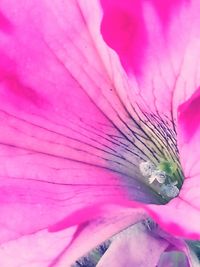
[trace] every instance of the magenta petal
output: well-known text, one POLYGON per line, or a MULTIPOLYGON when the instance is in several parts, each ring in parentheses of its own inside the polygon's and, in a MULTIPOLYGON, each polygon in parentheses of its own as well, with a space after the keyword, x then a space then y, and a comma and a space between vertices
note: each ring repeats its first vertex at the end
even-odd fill
POLYGON ((111 205, 104 208, 101 213, 96 220, 89 221, 82 224, 78 227, 77 231, 74 236, 71 243, 69 245, 58 257, 55 262, 60 266, 65 265, 67 266, 73 263, 77 258, 82 256, 87 253, 98 245, 125 228, 132 224, 134 224, 141 220, 146 218, 147 215, 140 209, 134 209, 124 208, 115 205, 111 205))
POLYGON ((4 33, 8 33, 12 30, 12 26, 8 19, 1 13, 1 9, 0 11, 0 30, 6 32, 4 33))
POLYGON ((135 95, 133 102, 137 102, 144 110, 143 104, 149 113, 152 112, 156 115, 160 115, 163 119, 167 117, 176 124, 177 112, 177 107, 189 97, 200 83, 198 58, 200 46, 199 39, 200 33, 199 26, 200 22, 199 15, 200 5, 198 0, 189 1, 187 0, 174 0, 161 1, 157 0, 141 1, 128 1, 102 0, 103 15, 101 29, 102 35, 106 43, 115 51, 133 83, 131 88, 130 93, 135 95))
POLYGON ((197 213, 199 213, 200 207, 200 199, 199 195, 200 181, 200 167, 199 163, 200 153, 199 147, 200 143, 200 91, 199 87, 195 94, 192 95, 188 100, 188 101, 182 104, 179 109, 178 139, 178 144, 180 153, 180 157, 183 168, 185 179, 183 187, 181 191, 181 196, 180 194, 181 199, 190 205, 195 209, 197 213), (189 150, 192 153, 188 153, 189 150))
POLYGON ((167 230, 174 234, 194 239, 200 239, 200 199, 199 195, 200 181, 200 167, 199 163, 200 153, 199 149, 200 141, 200 126, 199 122, 200 118, 200 99, 199 97, 200 91, 199 89, 184 103, 179 107, 178 130, 178 144, 182 166, 184 173, 185 179, 179 195, 176 199, 174 199, 169 203, 161 208, 159 207, 151 207, 156 214, 154 214, 160 224, 167 230))
POLYGON ((111 48, 115 50, 133 83, 133 92, 128 91, 132 98, 132 103, 137 103, 144 112, 161 119, 158 123, 162 124, 167 121, 169 131, 178 128, 178 146, 183 170, 186 179, 180 193, 179 197, 173 200, 165 206, 152 206, 146 207, 152 215, 164 228, 172 233, 190 238, 200 238, 200 220, 199 209, 200 205, 199 196, 199 160, 200 156, 199 151, 199 91, 198 87, 200 83, 199 66, 198 62, 200 47, 200 20, 199 18, 200 4, 198 0, 190 1, 168 1, 164 4, 159 1, 154 0, 150 1, 136 1, 132 6, 130 1, 119 1, 114 1, 101 1, 104 12, 104 16, 102 22, 102 34, 104 39, 111 48), (121 30, 125 36, 125 46, 127 41, 126 34, 130 38, 135 34, 133 41, 129 46, 126 55, 121 48, 120 35, 116 35, 117 31, 111 31, 112 28, 121 30), (135 32, 130 30, 136 26, 134 22, 138 17, 140 22, 139 27, 141 34, 137 35, 137 24, 135 32), (131 52, 138 49, 139 61, 131 56, 131 52), (127 24, 123 27, 124 17, 128 20, 127 24), (117 12, 111 14, 112 6, 115 11, 117 6, 117 12), (115 16, 121 18, 117 23, 115 16), (190 220, 184 219, 190 215, 190 220), (134 8, 138 11, 134 14, 134 8), (179 106, 179 117, 177 111, 179 106), (130 76, 130 69, 132 72, 130 76))
POLYGON ((91 3, 87 1, 82 4, 78 2, 70 1, 66 3, 61 1, 25 1, 20 2, 3 0, 1 4, 1 24, 5 26, 12 25, 12 31, 1 31, 0 46, 0 118, 1 122, 0 141, 0 178, 1 182, 0 193, 0 223, 5 227, 0 229, 0 241, 2 242, 54 226, 54 229, 63 229, 66 217, 77 211, 97 203, 119 202, 127 196, 133 199, 149 201, 155 197, 147 194, 145 187, 135 181, 135 171, 137 164, 134 152, 134 145, 130 136, 131 132, 124 123, 130 119, 116 90, 126 79, 115 58, 110 55, 106 46, 101 37, 99 28, 101 16, 101 10, 98 2, 94 0, 91 13, 91 3), (112 64, 117 66, 117 73, 122 75, 115 82, 112 78, 112 64))
POLYGON ((13 31, 2 35, 0 46, 1 59, 0 64, 0 118, 1 122, 0 143, 0 178, 1 182, 0 195, 0 222, 4 227, 0 229, 0 243, 5 241, 46 228, 59 222, 74 211, 96 202, 109 202, 117 199, 123 195, 115 174, 108 170, 108 163, 115 152, 112 148, 113 144, 111 136, 117 134, 111 123, 102 113, 84 89, 91 87, 95 95, 98 95, 98 87, 90 77, 86 77, 90 71, 96 72, 96 79, 107 79, 106 72, 102 71, 99 57, 94 48, 80 11, 76 5, 70 2, 70 13, 72 17, 77 15, 77 29, 83 28, 82 33, 88 38, 75 49, 75 40, 69 40, 72 30, 68 22, 73 19, 67 16, 64 9, 68 9, 68 3, 64 4, 55 2, 47 3, 40 1, 36 4, 30 1, 27 5, 22 0, 19 5, 14 1, 2 1, 1 25, 7 26, 7 19, 14 27, 13 31), (92 56, 87 58, 78 50, 85 46, 85 41, 92 56), (62 61, 57 54, 62 50, 64 54, 72 60, 67 59, 68 67, 62 61), (49 48, 50 39, 57 40, 58 48, 49 48), (89 67, 83 76, 79 75, 81 64, 89 67), (57 19, 64 24, 66 29, 64 33, 57 19), (59 15, 53 14, 55 10, 63 9, 59 15), (77 80, 78 76, 82 77, 82 86, 77 80), (79 67, 73 62, 80 59, 79 67), (59 44, 60 40, 64 46, 59 44), (72 74, 73 69, 76 74, 72 74), (64 45, 68 46, 65 50, 64 45), (97 69, 95 70, 95 61, 97 69))
POLYGON ((18 239, 5 243, 0 246, 0 266, 3 267, 23 267, 21 266, 30 267, 44 267, 51 266, 52 263, 58 255, 67 245, 70 241, 72 236, 75 229, 67 229, 67 230, 53 234, 49 233, 45 230, 39 232, 35 234, 29 235, 24 236, 18 239))
MULTIPOLYGON (((160 214, 162 217, 161 221, 166 221, 168 225, 168 230, 172 231, 176 234, 190 238, 196 239, 194 238, 200 239, 200 199, 199 195, 200 181, 200 167, 199 163, 200 153, 199 149, 200 139, 199 117, 200 111, 199 109, 200 105, 199 95, 200 91, 199 88, 186 102, 181 105, 179 109, 178 132, 178 145, 180 154, 180 158, 182 165, 185 177, 184 183, 181 189, 179 196, 163 207, 163 211, 160 211, 160 214), (161 215, 164 210, 165 215, 161 215), (173 216, 174 212, 176 213, 176 216, 173 216)), ((156 211, 160 208, 155 207, 156 211)))
POLYGON ((147 267, 157 266, 157 264, 162 253, 166 250, 169 245, 167 241, 161 239, 157 239, 153 237, 147 233, 143 229, 138 226, 133 226, 122 232, 115 238, 110 246, 100 261, 97 266, 100 267, 105 267, 109 266, 116 267, 128 266, 147 267))
MULTIPOLYGON (((102 40, 100 33, 100 26, 102 11, 98 1, 35 1, 27 1, 1 0, 0 19, 0 99, 0 118, 1 122, 0 143, 0 177, 1 181, 0 194, 0 223, 4 226, 0 230, 0 241, 2 242, 49 228, 52 232, 61 231, 67 226, 66 217, 71 216, 71 224, 87 221, 84 212, 80 212, 75 221, 76 211, 87 211, 91 204, 119 203, 126 197, 136 200, 149 202, 150 197, 145 195, 145 186, 139 186, 134 179, 139 160, 143 155, 143 149, 139 147, 139 154, 133 139, 133 134, 138 125, 132 120, 136 114, 131 106, 136 103, 142 108, 144 103, 148 110, 165 114, 169 121, 176 118, 171 115, 178 105, 186 99, 196 88, 193 77, 199 82, 196 67, 196 60, 199 49, 198 35, 199 31, 199 2, 194 0, 186 7, 183 1, 178 1, 179 9, 168 8, 170 14, 165 41, 162 26, 155 31, 153 25, 159 25, 154 11, 146 6, 144 20, 139 3, 148 3, 139 1, 135 5, 140 22, 135 19, 135 11, 127 11, 130 1, 118 5, 114 11, 114 22, 120 22, 119 28, 128 22, 129 30, 124 37, 126 47, 114 39, 109 41, 117 44, 117 48, 122 52, 127 49, 130 60, 134 59, 132 52, 140 48, 133 67, 138 75, 134 82, 135 90, 122 69, 117 58, 102 40), (136 36, 129 36, 134 30, 129 23, 135 24, 136 36), (180 22, 187 27, 180 33, 180 22), (178 21, 171 10, 176 14, 181 10, 178 21), (133 44, 128 44, 129 37, 132 37, 133 44), (188 30, 192 41, 188 41, 188 30), (126 10, 121 14, 121 7, 126 10), (148 42, 145 41, 148 33, 148 42), (12 29, 8 30, 10 24, 12 29)), ((194 223, 194 229, 183 220, 174 219, 174 224, 170 225, 174 212, 173 207, 174 200, 164 208, 160 207, 152 208, 156 216, 161 216, 161 223, 170 230, 174 231, 173 225, 177 224, 176 233, 180 227, 188 229, 186 233, 200 233, 198 222, 200 216, 191 209, 189 204, 180 211, 181 216, 189 209, 194 223)), ((159 19, 163 17, 159 7, 156 7, 159 19)), ((156 6, 157 1, 150 1, 156 6)), ((183 189, 188 188, 185 182, 183 189)), ((110 13, 109 6, 106 12, 110 13)), ((105 23, 110 22, 109 18, 105 23)))
POLYGON ((168 232, 176 236, 184 237, 190 239, 200 239, 200 224, 199 226, 200 217, 198 209, 193 205, 193 201, 188 202, 182 198, 183 191, 185 186, 182 187, 181 193, 178 197, 172 200, 167 204, 163 206, 151 205, 147 208, 154 219, 158 222, 160 226, 168 232), (189 216, 190 220, 185 220, 189 216), (176 216, 173 215, 176 214, 176 216))
POLYGON ((179 134, 178 138, 181 138, 180 143, 182 140, 182 144, 180 144, 180 146, 182 145, 183 147, 184 143, 188 143, 192 137, 193 137, 200 126, 200 88, 198 88, 192 96, 185 102, 179 107, 179 119, 178 123, 179 129, 179 134))
POLYGON ((140 71, 140 66, 142 63, 142 59, 144 55, 147 42, 147 34, 143 16, 142 11, 142 7, 140 1, 130 1, 132 0, 124 1, 107 1, 101 0, 102 5, 104 10, 104 16, 102 20, 101 29, 103 37, 107 44, 117 52, 124 66, 127 68, 133 67, 136 72, 140 71))

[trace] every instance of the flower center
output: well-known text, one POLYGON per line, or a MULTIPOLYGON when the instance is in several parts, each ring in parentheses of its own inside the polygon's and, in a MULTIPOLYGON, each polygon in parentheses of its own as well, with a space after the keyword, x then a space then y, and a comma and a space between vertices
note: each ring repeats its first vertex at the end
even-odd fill
POLYGON ((149 186, 151 186, 164 200, 168 201, 178 195, 183 182, 183 177, 181 173, 181 171, 178 165, 177 165, 173 162, 164 159, 159 161, 160 162, 156 165, 149 161, 143 161, 139 164, 139 168, 142 175, 147 179, 149 186))

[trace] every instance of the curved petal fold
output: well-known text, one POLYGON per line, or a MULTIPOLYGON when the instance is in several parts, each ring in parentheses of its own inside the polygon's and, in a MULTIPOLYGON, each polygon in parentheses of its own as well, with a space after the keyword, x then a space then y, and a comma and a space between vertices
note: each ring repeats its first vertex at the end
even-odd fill
POLYGON ((117 205, 106 205, 97 218, 90 221, 86 221, 79 225, 71 241, 61 253, 57 257, 54 262, 55 266, 67 266, 73 263, 80 257, 87 253, 106 240, 110 239, 111 237, 127 227, 136 223, 146 218, 147 216, 142 209, 134 209, 121 207, 117 205))
POLYGON ((169 245, 167 241, 161 239, 157 239, 153 237, 137 226, 134 226, 122 232, 114 239, 112 243, 99 262, 97 267, 102 267, 111 266, 116 267, 127 266, 150 267, 156 266, 162 253, 166 250, 169 245))

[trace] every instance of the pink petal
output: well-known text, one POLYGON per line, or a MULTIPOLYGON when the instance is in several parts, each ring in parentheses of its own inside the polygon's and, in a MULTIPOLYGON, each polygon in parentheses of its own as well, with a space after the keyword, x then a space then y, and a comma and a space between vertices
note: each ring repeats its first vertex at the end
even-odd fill
POLYGON ((184 183, 181 189, 179 196, 166 205, 161 208, 159 207, 152 207, 153 211, 156 212, 155 216, 160 224, 167 230, 174 234, 194 239, 200 239, 200 199, 199 195, 200 181, 200 167, 199 163, 200 153, 199 149, 200 141, 200 129, 199 125, 200 103, 199 95, 200 91, 199 88, 186 102, 181 105, 179 109, 178 142, 181 161, 185 177, 184 183))
MULTIPOLYGON (((188 101, 182 104, 179 109, 179 119, 178 138, 181 162, 182 164, 185 176, 185 179, 183 187, 181 191, 180 197, 182 201, 189 204, 195 211, 199 216, 200 204, 199 190, 200 184, 200 167, 199 162, 200 156, 200 152, 199 148, 200 144, 200 122, 199 124, 200 118, 200 90, 199 87, 195 94, 192 95, 188 100, 188 101), (189 155, 188 151, 192 151, 189 155)), ((200 223, 200 218, 199 218, 193 223, 200 223)), ((188 216, 190 216, 188 212, 188 216)))
MULTIPOLYGON (((177 198, 176 198, 172 200, 167 204, 161 207, 161 206, 154 205, 150 205, 147 209, 151 215, 158 223, 163 229, 172 234, 177 236, 184 237, 190 239, 200 239, 199 213, 193 205, 193 203, 188 203, 184 200, 181 199, 182 194, 182 190, 181 193, 177 198), (186 220, 187 216, 189 216, 190 220, 186 220), (176 216, 173 215, 176 214, 176 216)), ((184 186, 183 184, 183 189, 181 189, 184 190, 184 186)))
POLYGON ((114 205, 105 206, 101 213, 96 220, 87 221, 79 226, 71 242, 58 256, 50 266, 52 267, 55 266, 69 266, 74 262, 80 257, 87 253, 101 243, 108 239, 113 235, 117 233, 132 224, 134 224, 146 218, 146 215, 143 210, 139 209, 135 209, 135 210, 114 205))
POLYGON ((178 136, 180 144, 180 150, 184 145, 186 143, 193 142, 193 140, 191 140, 198 131, 200 126, 200 88, 198 88, 194 94, 185 102, 179 107, 179 136, 178 136))
POLYGON ((0 12, 0 30, 5 32, 5 33, 9 32, 8 33, 12 30, 12 26, 8 19, 0 12))
POLYGON ((147 233, 143 229, 138 226, 135 226, 125 230, 116 237, 96 267, 105 267, 109 266, 116 267, 128 266, 147 267, 157 266, 157 264, 162 253, 166 250, 169 245, 169 243, 163 239, 157 239, 147 233))
POLYGON ((67 230, 55 233, 55 234, 48 233, 46 230, 40 231, 33 235, 28 235, 18 238, 20 239, 13 240, 4 244, 0 246, 0 266, 3 267, 46 267, 50 265, 61 251, 64 249, 69 242, 75 229, 67 229, 67 230))
POLYGON ((134 2, 130 0, 126 1, 122 1, 102 0, 101 2, 104 9, 104 15, 101 26, 102 34, 107 44, 117 52, 124 66, 128 68, 133 67, 134 71, 138 72, 143 59, 147 44, 147 30, 145 26, 144 18, 143 18, 141 1, 134 1, 134 2))
MULTIPOLYGON (((66 227, 66 218, 78 210, 86 210, 92 204, 118 203, 127 196, 132 199, 144 202, 154 202, 154 196, 145 196, 147 189, 134 179, 138 174, 138 165, 141 160, 146 145, 138 141, 134 133, 139 127, 133 118, 136 114, 132 106, 136 101, 144 110, 152 104, 152 110, 165 112, 170 121, 172 100, 174 95, 174 108, 196 89, 193 78, 185 80, 185 75, 192 78, 196 72, 196 60, 199 47, 198 37, 194 42, 187 42, 187 27, 182 36, 183 40, 178 42, 176 37, 182 20, 191 23, 191 18, 195 18, 193 30, 198 35, 198 18, 199 4, 195 0, 186 9, 181 1, 177 2, 181 12, 179 21, 170 14, 167 28, 162 25, 169 34, 168 38, 169 47, 165 47, 166 42, 163 38, 163 30, 158 29, 150 38, 152 50, 143 57, 138 57, 138 69, 136 68, 138 85, 135 80, 127 81, 127 77, 120 65, 117 57, 103 42, 99 31, 102 12, 98 1, 70 1, 66 3, 55 1, 20 1, 20 5, 14 1, 1 0, 1 25, 0 54, 1 58, 0 67, 0 115, 1 121, 0 144, 0 154, 2 161, 0 169, 1 185, 1 213, 0 222, 4 227, 0 236, 2 241, 11 239, 49 227, 53 231, 66 227), (152 74, 155 78, 156 90, 152 90, 152 74), (175 86, 181 65, 182 69, 177 87, 175 86), (7 25, 12 25, 12 30, 4 31, 7 25), (160 60, 159 65, 155 60, 157 53, 160 60), (185 52, 185 61, 182 65, 183 51, 185 52), (167 82, 163 77, 163 73, 167 76, 167 82), (135 91, 131 90, 134 83, 135 91), (174 94, 175 87, 179 89, 174 94), (135 147, 139 142, 139 148, 135 147)), ((149 21, 157 22, 154 13, 148 11, 144 14, 150 14, 149 21)), ((85 221, 84 212, 77 219, 77 223, 85 221)), ((156 6, 159 18, 163 19, 160 8, 156 6)), ((145 31, 142 23, 141 35, 145 39, 145 31)), ((169 13, 176 13, 176 9, 170 8, 169 13)), ((140 48, 146 51, 145 42, 140 48)), ((148 24, 148 33, 152 24, 148 24)), ((196 74, 196 82, 200 81, 196 74)), ((116 18, 121 16, 118 12, 116 18)), ((94 219, 93 214, 89 219, 94 219)), ((196 230, 200 232, 197 225, 196 230)))
MULTIPOLYGON (((1 5, 1 16, 4 26, 12 25, 12 31, 0 32, 1 36, 0 43, 0 95, 1 99, 0 108, 1 129, 0 136, 0 166, 1 192, 0 223, 5 226, 0 230, 0 238, 1 242, 12 239, 50 227, 62 229, 66 226, 66 218, 77 210, 84 210, 92 204, 100 204, 119 202, 126 197, 147 202, 156 202, 154 198, 140 182, 135 180, 135 172, 142 155, 142 149, 136 151, 131 132, 125 123, 130 119, 127 112, 116 91, 115 84, 119 87, 125 77, 121 69, 119 78, 116 82, 112 77, 111 66, 114 62, 117 70, 112 70, 119 72, 119 62, 111 55, 101 37, 99 29, 101 9, 96 0, 91 8, 91 1, 84 1, 84 5, 78 2, 70 1, 66 3, 55 1, 48 2, 44 1, 19 1, 21 2, 2 0, 1 5)), ((82 213, 75 223, 83 222, 82 213)))
POLYGON ((186 100, 196 89, 200 83, 199 66, 198 62, 200 46, 199 35, 200 37, 200 31, 199 27, 200 21, 199 15, 200 5, 198 0, 189 1, 187 0, 173 0, 161 1, 157 0, 141 1, 130 1, 101 0, 104 13, 101 26, 101 31, 105 41, 118 55, 132 82, 131 88, 127 93, 131 99, 132 104, 136 102, 145 111, 149 113, 155 113, 154 115, 161 116, 164 120, 167 116, 169 121, 173 120, 176 125, 177 109, 178 105, 186 100))
MULTIPOLYGON (((192 238, 200 238, 199 193, 199 161, 200 155, 198 151, 200 137, 199 136, 199 89, 200 79, 199 63, 198 65, 200 46, 200 19, 199 15, 200 8, 200 4, 198 0, 188 1, 180 0, 163 2, 154 0, 150 1, 137 1, 133 3, 130 1, 101 1, 104 12, 101 29, 104 39, 110 47, 116 51, 122 63, 133 82, 132 92, 128 91, 132 103, 138 104, 142 112, 147 112, 147 119, 152 118, 151 123, 160 128, 168 125, 164 130, 166 139, 175 132, 176 127, 178 126, 178 144, 182 166, 184 171, 185 179, 180 195, 165 206, 151 206, 145 207, 152 215, 166 230, 177 235, 185 236, 192 238), (178 108, 181 103, 179 110, 180 114, 178 123, 177 120, 178 108), (120 41, 122 35, 125 42, 120 41), (157 122, 152 119, 157 117, 157 122), (190 220, 184 219, 189 216, 190 220), (132 56, 137 53, 136 57, 132 56), (118 18, 117 23, 115 18, 118 18), (127 49, 126 44, 129 45, 127 49)), ((154 133, 158 133, 155 127, 154 133)), ((169 144, 167 149, 171 149, 169 144)))

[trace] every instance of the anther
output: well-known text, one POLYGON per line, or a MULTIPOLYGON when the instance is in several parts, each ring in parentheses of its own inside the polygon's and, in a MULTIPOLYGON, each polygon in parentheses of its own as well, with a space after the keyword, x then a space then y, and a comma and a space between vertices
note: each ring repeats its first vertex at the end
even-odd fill
POLYGON ((154 182, 155 180, 161 184, 164 184, 166 179, 166 173, 164 171, 156 170, 154 171, 153 172, 150 178, 149 177, 149 182, 150 184, 154 182))
POLYGON ((161 192, 164 196, 165 195, 170 198, 174 198, 179 194, 179 190, 177 186, 176 187, 175 183, 171 183, 171 184, 164 185, 164 183, 161 187, 161 192))
POLYGON ((143 176, 148 177, 150 177, 155 170, 156 168, 154 164, 149 161, 145 161, 147 162, 141 162, 139 166, 141 172, 143 176))

